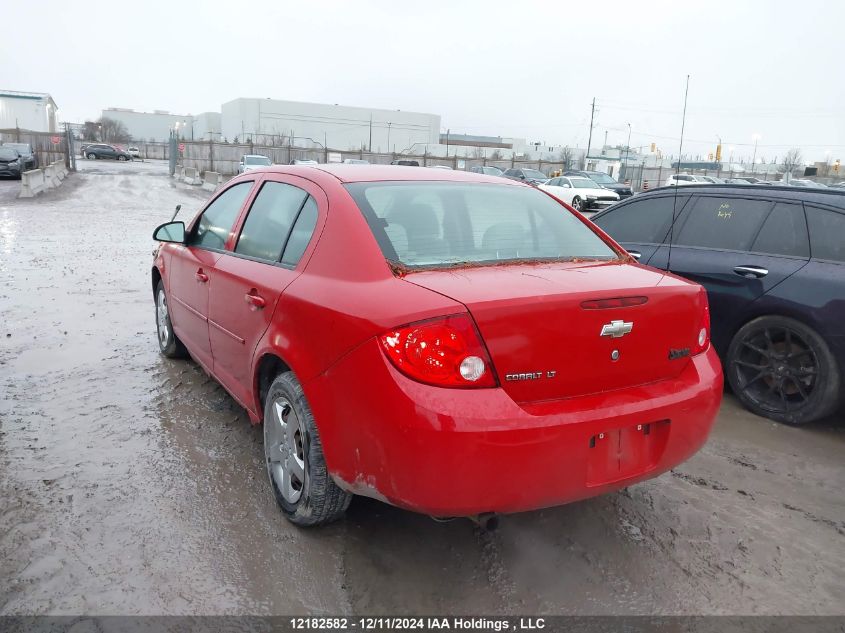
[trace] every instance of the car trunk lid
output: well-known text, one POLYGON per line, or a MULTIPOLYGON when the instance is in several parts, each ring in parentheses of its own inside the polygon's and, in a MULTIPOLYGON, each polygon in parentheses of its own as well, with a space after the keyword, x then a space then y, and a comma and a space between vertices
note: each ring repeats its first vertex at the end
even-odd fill
POLYGON ((554 263, 472 267, 411 273, 404 279, 460 302, 468 308, 489 351, 500 385, 518 403, 572 397, 644 384, 677 376, 687 363, 701 324, 702 298, 699 287, 678 278, 642 266, 620 263, 554 263), (603 300, 629 298, 624 302, 603 300))

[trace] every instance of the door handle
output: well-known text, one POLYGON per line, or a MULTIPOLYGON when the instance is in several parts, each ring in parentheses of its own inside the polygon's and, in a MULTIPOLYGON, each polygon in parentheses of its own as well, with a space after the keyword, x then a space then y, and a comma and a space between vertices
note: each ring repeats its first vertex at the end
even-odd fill
POLYGON ((768 269, 756 266, 736 266, 733 270, 734 273, 747 278, 760 278, 764 277, 769 273, 768 269))
POLYGON ((258 309, 262 309, 266 306, 266 302, 264 298, 259 295, 255 289, 252 289, 249 293, 245 294, 244 298, 246 303, 258 309))
POLYGON ((209 277, 208 276, 208 275, 204 273, 202 269, 200 267, 195 274, 195 277, 197 281, 204 283, 208 282, 209 277))
POLYGON ((641 259, 642 254, 638 251, 634 250, 628 250, 627 253, 637 260, 641 259))

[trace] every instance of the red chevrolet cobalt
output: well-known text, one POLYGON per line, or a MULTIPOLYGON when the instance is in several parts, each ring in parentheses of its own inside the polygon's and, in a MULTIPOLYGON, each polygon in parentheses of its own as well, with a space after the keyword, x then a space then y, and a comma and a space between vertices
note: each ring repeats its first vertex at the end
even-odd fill
POLYGON ((285 516, 298 525, 322 524, 341 517, 355 493, 437 517, 474 516, 522 511, 562 504, 611 491, 660 474, 693 455, 706 440, 720 405, 723 373, 709 341, 708 299, 702 287, 636 263, 611 239, 547 193, 518 182, 478 174, 392 166, 267 167, 232 179, 188 225, 174 221, 157 227, 153 238, 161 242, 152 270, 159 345, 165 357, 189 354, 246 409, 253 423, 263 423, 266 465, 272 489, 285 516))

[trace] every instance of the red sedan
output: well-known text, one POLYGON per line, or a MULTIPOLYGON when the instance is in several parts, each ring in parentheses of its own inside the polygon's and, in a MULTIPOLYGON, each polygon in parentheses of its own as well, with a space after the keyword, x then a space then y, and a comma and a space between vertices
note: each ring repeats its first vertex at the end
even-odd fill
POLYGON ((285 516, 298 525, 323 524, 342 515, 354 493, 439 517, 515 512, 562 504, 611 491, 660 474, 693 455, 705 443, 722 399, 722 369, 710 344, 707 296, 700 286, 636 263, 610 238, 553 197, 533 187, 495 177, 442 170, 388 166, 277 166, 250 172, 230 180, 190 223, 173 222, 158 226, 153 237, 161 243, 151 269, 160 349, 168 358, 188 353, 246 409, 253 423, 263 423, 266 464, 273 492, 285 516))

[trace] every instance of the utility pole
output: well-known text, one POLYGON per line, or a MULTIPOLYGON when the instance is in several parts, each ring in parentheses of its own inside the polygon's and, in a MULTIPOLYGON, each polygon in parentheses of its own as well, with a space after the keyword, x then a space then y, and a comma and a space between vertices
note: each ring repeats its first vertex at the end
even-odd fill
POLYGON ((625 157, 624 161, 622 165, 622 174, 624 179, 627 175, 627 171, 629 151, 630 146, 631 130, 631 124, 627 123, 628 128, 629 132, 628 134, 628 138, 625 150, 625 157))
POLYGON ((370 114, 369 129, 369 137, 368 152, 372 153, 372 113, 370 114))
POLYGON ((595 109, 595 96, 592 101, 590 125, 587 150, 585 156, 584 165, 585 170, 591 147, 591 142, 595 109))

